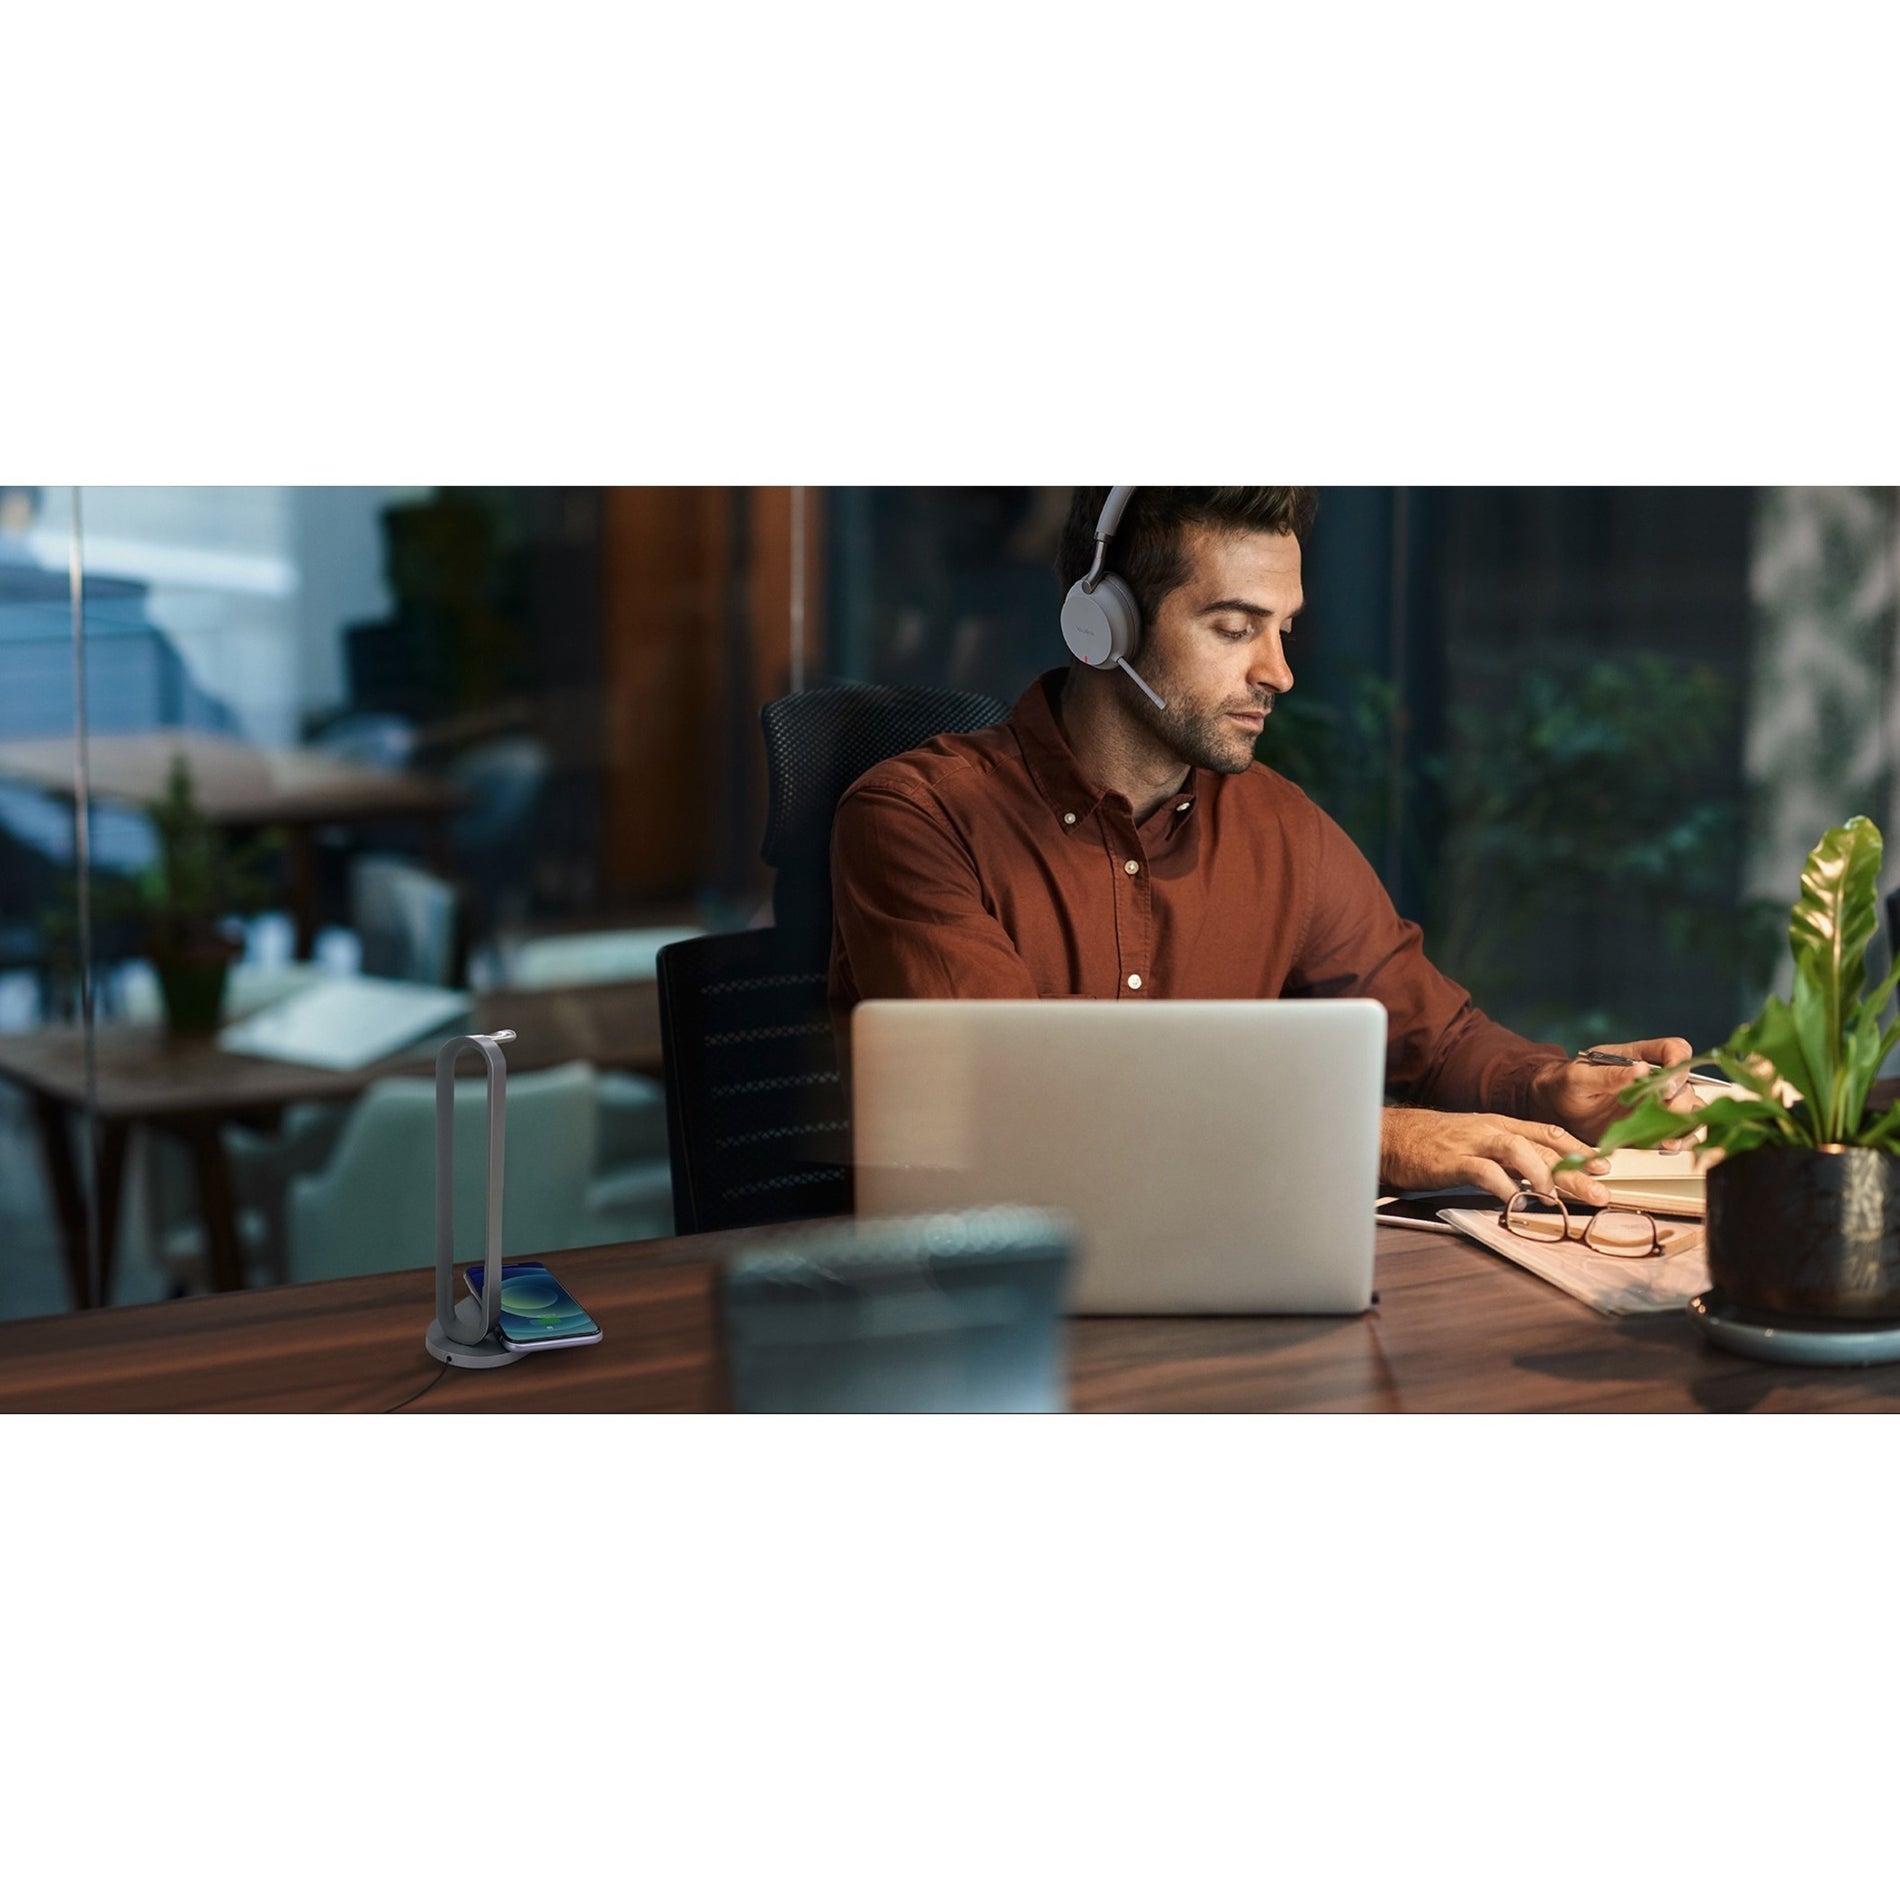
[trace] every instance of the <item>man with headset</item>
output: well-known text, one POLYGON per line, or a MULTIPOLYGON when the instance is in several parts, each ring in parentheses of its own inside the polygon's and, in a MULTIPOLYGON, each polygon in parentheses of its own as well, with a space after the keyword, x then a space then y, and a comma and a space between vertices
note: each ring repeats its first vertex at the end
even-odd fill
MULTIPOLYGON (((1279 696, 1294 685, 1285 642, 1302 607, 1301 544, 1314 514, 1314 492, 1298 488, 1153 489, 1076 490, 1058 555, 1070 665, 1035 680, 1003 725, 940 738, 867 771, 840 802, 833 835, 832 1011, 841 1020, 858 1001, 876 997, 1376 997, 1388 1011, 1387 1089, 1402 1105, 1384 1110, 1380 1178, 1394 1188, 1477 1186, 1507 1199, 1521 1181, 1550 1193, 1554 1160, 1588 1145, 1617 1114, 1616 1091, 1650 1066, 1687 1060, 1692 1047, 1679 1037, 1610 1045, 1629 1065, 1588 1064, 1495 1024, 1425 958, 1417 925, 1399 919, 1376 874, 1342 830, 1290 782, 1254 760, 1254 745, 1279 696)), ((1600 1182, 1572 1175, 1563 1192, 1593 1202, 1607 1197, 1600 1182)))

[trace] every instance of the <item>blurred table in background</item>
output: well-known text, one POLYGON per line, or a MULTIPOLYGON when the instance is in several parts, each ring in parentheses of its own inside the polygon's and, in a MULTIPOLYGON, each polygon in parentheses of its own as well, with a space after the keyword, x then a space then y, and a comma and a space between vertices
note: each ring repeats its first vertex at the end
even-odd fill
MULTIPOLYGON (((178 1138, 191 1156, 214 1285, 222 1292, 243 1286, 237 1213, 221 1131, 229 1123, 268 1127, 290 1103, 351 1100, 383 1076, 432 1074, 435 1053, 453 1026, 384 1061, 345 1072, 225 1052, 211 1039, 172 1037, 161 1025, 100 1022, 95 1027, 94 1078, 99 1126, 100 1300, 110 1299, 127 1141, 133 1126, 146 1125, 178 1138)), ((514 1029, 519 1039, 509 1050, 510 1071, 526 1071, 586 1059, 597 1068, 662 1075, 657 985, 640 982, 565 989, 497 990, 473 997, 470 1026, 477 1030, 514 1029)), ((83 1129, 87 1089, 84 1033, 75 1025, 0 1036, 0 1080, 21 1087, 31 1103, 75 1305, 90 1305, 86 1209, 72 1123, 83 1129)))
MULTIPOLYGON (((308 747, 261 748, 214 733, 161 727, 138 734, 94 734, 87 744, 88 781, 92 798, 140 808, 163 799, 175 757, 186 760, 197 805, 214 825, 234 829, 280 828, 285 832, 290 885, 286 900, 296 927, 296 957, 309 957, 316 933, 316 890, 313 833, 319 826, 410 818, 423 824, 430 859, 438 870, 447 867, 446 820, 467 802, 466 790, 444 779, 370 765, 308 747)), ((75 742, 70 736, 0 740, 0 776, 69 800, 75 793, 75 742)))

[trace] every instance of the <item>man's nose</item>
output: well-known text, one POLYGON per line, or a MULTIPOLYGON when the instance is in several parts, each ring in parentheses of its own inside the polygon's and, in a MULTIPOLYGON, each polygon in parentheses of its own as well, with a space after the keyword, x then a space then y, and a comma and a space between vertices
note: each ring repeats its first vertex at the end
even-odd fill
POLYGON ((1290 690, 1294 683, 1294 676, 1287 662, 1282 643, 1276 637, 1262 642, 1249 673, 1249 684, 1256 686, 1264 686, 1279 694, 1290 690))

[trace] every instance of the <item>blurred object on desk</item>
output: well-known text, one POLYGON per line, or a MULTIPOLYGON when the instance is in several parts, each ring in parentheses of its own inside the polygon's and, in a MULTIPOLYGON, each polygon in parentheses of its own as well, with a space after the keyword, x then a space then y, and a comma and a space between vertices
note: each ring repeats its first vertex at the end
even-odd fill
POLYGON ((1076 1238, 1073 1221, 1053 1210, 998 1206, 912 1218, 815 1223, 766 1245, 743 1247, 730 1260, 721 1289, 735 1410, 757 1412, 1048 1412, 1062 1409, 1066 1378, 1062 1349, 1064 1290, 1076 1238))
POLYGON ((219 1033, 218 1044, 226 1052, 347 1072, 361 1069, 407 1049, 468 1013, 469 994, 433 986, 365 976, 352 978, 324 977, 219 1033))

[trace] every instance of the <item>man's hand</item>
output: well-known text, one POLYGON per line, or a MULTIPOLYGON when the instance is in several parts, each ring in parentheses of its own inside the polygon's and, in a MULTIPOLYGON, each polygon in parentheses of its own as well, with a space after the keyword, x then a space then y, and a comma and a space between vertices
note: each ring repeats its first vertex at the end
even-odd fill
MULTIPOLYGON (((1556 1123, 1529 1122, 1494 1114, 1459 1114, 1412 1108, 1386 1108, 1382 1115, 1380 1176, 1383 1184, 1396 1189, 1476 1186, 1507 1202, 1524 1184, 1544 1196, 1559 1192, 1551 1167, 1558 1159, 1589 1150, 1590 1144, 1556 1123)), ((1590 1176, 1608 1171, 1608 1160, 1596 1159, 1584 1171, 1565 1174, 1560 1191, 1565 1198, 1601 1205, 1608 1201, 1608 1187, 1590 1176)))
MULTIPOLYGON (((1688 1061, 1694 1053, 1692 1046, 1679 1037, 1594 1046, 1602 1052, 1628 1057, 1626 1066, 1598 1065, 1573 1059, 1551 1064, 1537 1080, 1538 1105, 1556 1121, 1582 1131, 1592 1143, 1626 1111, 1617 1098, 1619 1091, 1653 1070, 1688 1061)), ((1702 1100, 1684 1080, 1666 1104, 1674 1112, 1687 1113, 1702 1100)), ((1673 1152, 1688 1144, 1681 1140, 1662 1144, 1661 1152, 1673 1152)))

